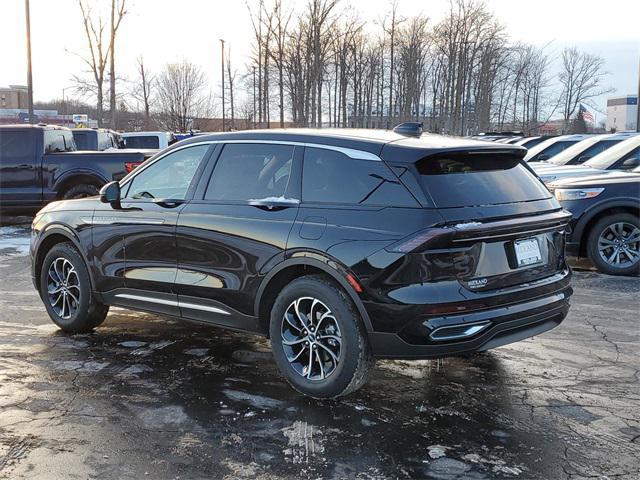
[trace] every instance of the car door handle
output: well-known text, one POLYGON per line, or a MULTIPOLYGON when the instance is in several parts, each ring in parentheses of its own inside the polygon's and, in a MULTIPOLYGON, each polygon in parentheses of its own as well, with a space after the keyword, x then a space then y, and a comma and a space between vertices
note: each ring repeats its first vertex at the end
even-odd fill
POLYGON ((184 203, 184 200, 180 199, 154 199, 153 202, 154 203, 162 207, 167 208, 174 208, 179 206, 184 203))
POLYGON ((249 205, 254 206, 261 209, 272 211, 286 209, 284 208, 297 207, 300 202, 298 199, 281 197, 274 198, 252 199, 248 201, 249 205))

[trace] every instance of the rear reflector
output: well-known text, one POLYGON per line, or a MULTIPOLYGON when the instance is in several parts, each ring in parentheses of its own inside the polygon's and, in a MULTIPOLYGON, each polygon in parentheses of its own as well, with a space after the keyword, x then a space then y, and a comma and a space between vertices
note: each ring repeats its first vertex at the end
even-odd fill
POLYGON ((363 290, 361 286, 352 274, 347 274, 346 278, 349 283, 359 295, 363 290))
POLYGON ((142 163, 140 162, 125 162, 125 169, 127 173, 130 173, 132 171, 142 163))

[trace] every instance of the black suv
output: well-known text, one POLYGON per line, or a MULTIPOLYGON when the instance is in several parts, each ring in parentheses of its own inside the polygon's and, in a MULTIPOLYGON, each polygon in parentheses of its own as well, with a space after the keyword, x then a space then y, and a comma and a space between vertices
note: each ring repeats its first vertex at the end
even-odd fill
POLYGON ((53 321, 66 332, 85 332, 103 323, 110 305, 158 313, 270 336, 276 364, 294 388, 313 397, 335 397, 354 391, 363 384, 375 358, 434 358, 485 350, 536 335, 557 326, 566 316, 572 291, 564 253, 565 230, 570 216, 521 160, 527 151, 517 146, 436 136, 365 130, 281 130, 214 134, 185 140, 156 155, 119 182, 104 186, 100 198, 55 202, 40 211, 32 223, 32 278, 53 321))

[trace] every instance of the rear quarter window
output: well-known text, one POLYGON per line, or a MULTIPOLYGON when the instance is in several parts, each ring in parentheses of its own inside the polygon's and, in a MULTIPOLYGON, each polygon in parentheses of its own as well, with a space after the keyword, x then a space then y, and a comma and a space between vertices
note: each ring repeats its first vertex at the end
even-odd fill
POLYGON ((71 131, 59 129, 53 129, 49 130, 44 130, 44 147, 45 153, 55 153, 72 151, 76 151, 76 145, 71 131))
POLYGON ((443 208, 490 205, 531 201, 550 198, 551 194, 530 170, 522 164, 520 160, 511 156, 488 154, 471 155, 467 154, 450 154, 427 157, 419 161, 416 165, 422 186, 426 194, 431 197, 436 207, 443 208))
POLYGON ((312 203, 402 207, 419 207, 418 203, 384 162, 378 161, 353 159, 340 152, 327 149, 306 147, 303 168, 302 197, 303 202, 312 203))

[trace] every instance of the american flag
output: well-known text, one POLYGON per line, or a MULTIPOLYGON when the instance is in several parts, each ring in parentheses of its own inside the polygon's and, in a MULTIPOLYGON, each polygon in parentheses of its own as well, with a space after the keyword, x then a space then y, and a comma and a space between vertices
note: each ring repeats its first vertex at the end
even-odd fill
POLYGON ((580 103, 578 115, 583 117, 582 118, 586 121, 593 122, 594 120, 593 116, 585 106, 581 104, 580 103))

